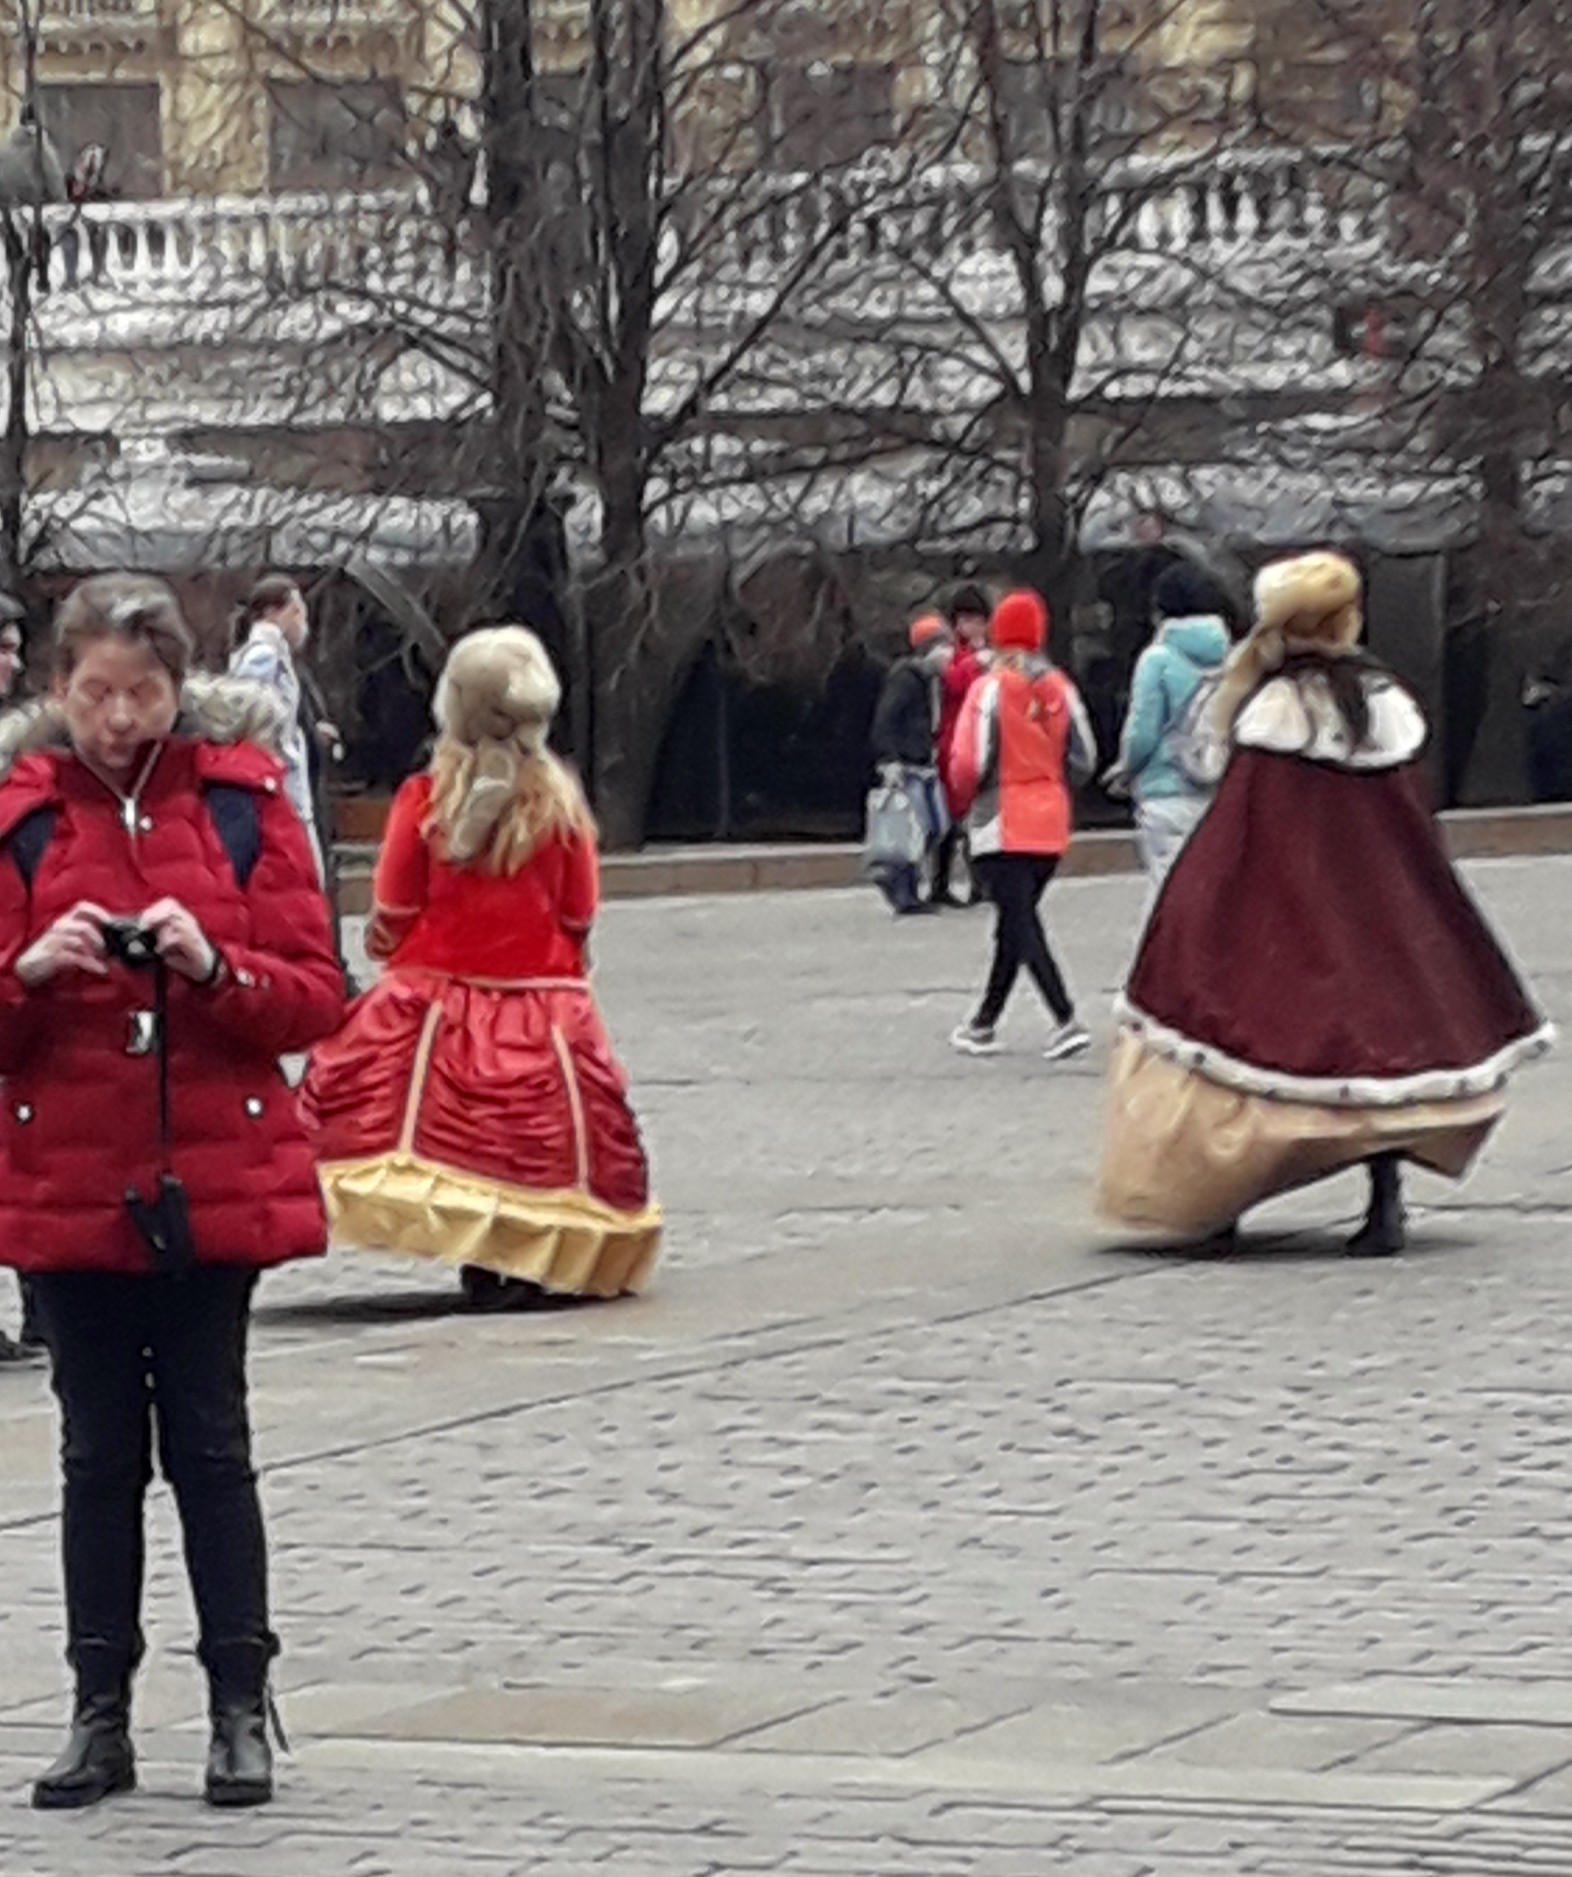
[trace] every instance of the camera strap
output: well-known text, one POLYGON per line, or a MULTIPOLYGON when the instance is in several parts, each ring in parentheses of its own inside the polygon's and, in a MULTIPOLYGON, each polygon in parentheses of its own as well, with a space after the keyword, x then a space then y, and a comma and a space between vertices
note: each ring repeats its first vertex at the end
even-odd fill
POLYGON ((172 1148, 170 1115, 168 1044, 168 967, 161 954, 154 961, 154 1003, 158 1089, 159 1141, 162 1173, 172 1173, 172 1148))

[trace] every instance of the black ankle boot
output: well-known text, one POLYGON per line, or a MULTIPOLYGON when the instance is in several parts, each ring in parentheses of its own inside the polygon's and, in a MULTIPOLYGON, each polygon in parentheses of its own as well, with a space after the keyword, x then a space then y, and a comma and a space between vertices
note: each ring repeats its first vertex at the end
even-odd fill
POLYGON ((204 1647, 203 1660, 209 1674, 211 1732, 203 1795, 211 1806, 226 1808, 250 1807, 267 1803, 273 1798, 273 1757, 267 1730, 272 1705, 268 1691, 268 1667, 277 1646, 270 1640, 228 1642, 204 1647))
POLYGON ((132 1790, 136 1784, 135 1757, 129 1731, 132 1660, 126 1650, 88 1643, 72 1650, 77 1670, 77 1690, 71 1733, 65 1749, 33 1786, 32 1805, 41 1810, 69 1810, 91 1806, 114 1794, 132 1790))
POLYGON ((1367 1215, 1359 1231, 1347 1242, 1347 1252, 1354 1256, 1387 1256, 1402 1251, 1407 1245, 1406 1216, 1402 1202, 1400 1157, 1394 1153, 1374 1156, 1368 1163, 1371 1193, 1367 1215))

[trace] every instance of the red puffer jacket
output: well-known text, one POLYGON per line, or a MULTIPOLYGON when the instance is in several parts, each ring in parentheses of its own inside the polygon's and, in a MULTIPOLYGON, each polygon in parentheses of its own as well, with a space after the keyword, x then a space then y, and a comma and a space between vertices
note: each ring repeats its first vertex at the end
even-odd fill
POLYGON ((169 974, 168 1049, 173 1169, 185 1185, 200 1260, 257 1267, 323 1251, 326 1233, 312 1145, 277 1059, 331 1033, 340 1020, 344 985, 306 837, 283 792, 281 766, 253 744, 227 746, 175 736, 165 744, 128 825, 117 795, 64 750, 22 755, 0 785, 0 844, 34 809, 51 807, 54 824, 29 887, 13 852, 0 848, 0 1257, 20 1270, 146 1273, 152 1266, 125 1208, 127 1188, 151 1192, 160 1170, 157 1055, 127 1053, 136 1014, 153 1006, 153 973, 113 964, 106 980, 72 972, 29 991, 14 974, 15 959, 49 924, 83 898, 128 917, 167 895, 184 902, 222 953, 229 969, 212 989, 169 974), (254 790, 261 850, 243 889, 203 796, 216 783, 254 790))

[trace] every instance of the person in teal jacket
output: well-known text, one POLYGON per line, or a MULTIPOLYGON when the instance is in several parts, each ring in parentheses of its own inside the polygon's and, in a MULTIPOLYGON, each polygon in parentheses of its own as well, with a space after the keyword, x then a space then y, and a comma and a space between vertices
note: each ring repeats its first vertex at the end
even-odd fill
POLYGON ((1213 791, 1198 784, 1182 767, 1175 742, 1186 730, 1198 692, 1217 678, 1230 649, 1225 597, 1210 576, 1187 562, 1177 562, 1162 573, 1154 590, 1155 637, 1136 663, 1119 756, 1108 779, 1114 787, 1128 791, 1135 805, 1138 848, 1153 900, 1175 859, 1207 808, 1213 791))

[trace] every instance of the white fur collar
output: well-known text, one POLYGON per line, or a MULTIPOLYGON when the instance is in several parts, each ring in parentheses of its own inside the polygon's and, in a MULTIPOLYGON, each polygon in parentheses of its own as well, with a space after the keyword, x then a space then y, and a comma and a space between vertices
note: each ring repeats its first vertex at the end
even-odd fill
POLYGON ((1372 671, 1361 674, 1370 712, 1370 730, 1362 747, 1353 750, 1325 678, 1316 671, 1277 675, 1261 686, 1241 709, 1234 723, 1233 740, 1237 746, 1296 756, 1357 770, 1377 770, 1395 767, 1416 758, 1429 735, 1424 716, 1408 692, 1383 672, 1372 671))
MULTIPOLYGON (((194 672, 188 675, 181 690, 179 731, 216 744, 252 741, 274 754, 279 754, 286 725, 283 701, 271 687, 223 676, 194 672)), ((59 705, 48 695, 0 714, 0 777, 7 773, 22 754, 67 746, 68 739, 59 705)))

